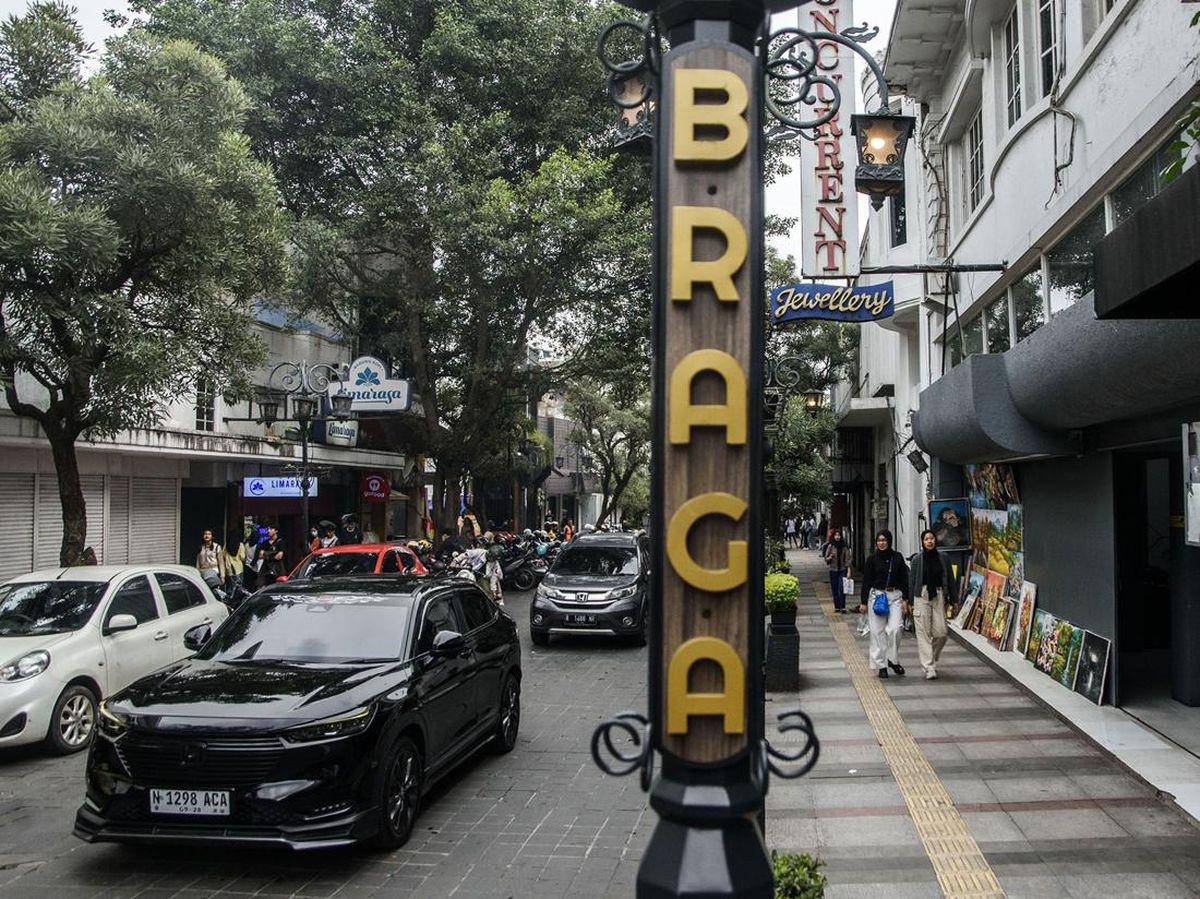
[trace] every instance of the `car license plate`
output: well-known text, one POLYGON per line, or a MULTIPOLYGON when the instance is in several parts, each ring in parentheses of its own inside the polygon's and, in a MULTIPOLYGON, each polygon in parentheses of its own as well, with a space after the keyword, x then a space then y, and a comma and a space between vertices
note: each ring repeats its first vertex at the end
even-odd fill
POLYGON ((580 625, 592 625, 596 623, 596 616, 589 614, 570 614, 565 616, 567 624, 580 625))
POLYGON ((206 815, 219 816, 226 816, 230 814, 230 791, 207 791, 164 789, 150 789, 150 812, 156 814, 206 815))

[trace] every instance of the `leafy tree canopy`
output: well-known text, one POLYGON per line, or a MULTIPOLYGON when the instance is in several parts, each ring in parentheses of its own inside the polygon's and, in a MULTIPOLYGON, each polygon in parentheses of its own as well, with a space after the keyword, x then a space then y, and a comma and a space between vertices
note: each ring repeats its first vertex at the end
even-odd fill
POLYGON ((281 215, 270 169, 253 158, 241 128, 248 104, 243 93, 217 60, 185 42, 161 40, 141 32, 111 43, 97 76, 85 79, 81 67, 89 50, 69 10, 60 4, 38 3, 0 25, 0 362, 6 399, 14 413, 37 420, 49 439, 57 464, 64 515, 63 563, 77 559, 83 550, 83 503, 75 467, 74 442, 83 433, 102 435, 156 423, 165 404, 190 392, 201 373, 219 390, 238 387, 235 375, 260 362, 262 351, 250 328, 249 303, 254 296, 279 284, 283 271, 281 215))

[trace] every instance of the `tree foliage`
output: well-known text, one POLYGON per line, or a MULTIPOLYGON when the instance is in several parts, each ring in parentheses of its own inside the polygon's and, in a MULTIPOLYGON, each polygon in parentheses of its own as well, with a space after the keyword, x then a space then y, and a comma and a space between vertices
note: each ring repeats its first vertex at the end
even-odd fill
POLYGON ((63 564, 75 562, 83 553, 86 523, 73 445, 81 435, 105 435, 158 422, 166 404, 191 392, 201 374, 218 391, 238 388, 237 374, 260 362, 263 350, 251 333, 250 300, 279 282, 283 272, 281 217, 270 169, 253 159, 241 128, 248 103, 218 61, 186 43, 136 34, 111 44, 99 75, 85 80, 81 68, 88 50, 68 8, 40 3, 0 26, 0 364, 7 403, 16 414, 36 420, 49 439, 57 467, 64 519, 63 564))
POLYGON ((321 0, 134 0, 149 31, 189 39, 223 58, 254 99, 249 126, 255 152, 275 167, 287 206, 295 216, 295 267, 290 302, 307 315, 317 315, 403 368, 414 380, 421 408, 408 422, 412 447, 434 454, 448 496, 442 518, 454 513, 458 475, 487 467, 516 432, 522 397, 548 389, 549 381, 645 350, 649 303, 649 220, 647 175, 637 160, 609 155, 604 139, 614 118, 595 53, 596 35, 620 13, 615 6, 578 0, 506 0, 496 3, 372 0, 340 5, 321 0), (547 339, 565 354, 561 371, 546 374, 528 364, 526 346, 547 339))
POLYGON ((644 383, 622 390, 620 384, 615 385, 593 378, 580 378, 572 383, 565 396, 567 416, 576 423, 571 439, 591 456, 597 469, 602 502, 596 521, 602 524, 621 503, 632 480, 640 473, 644 474, 649 460, 651 440, 649 416, 649 394, 644 383))
POLYGON ((772 439, 774 466, 777 473, 779 493, 805 509, 810 509, 818 503, 828 501, 832 494, 832 463, 821 452, 831 443, 836 429, 836 421, 833 411, 824 408, 816 417, 805 410, 800 398, 789 398, 780 412, 780 429, 772 439))

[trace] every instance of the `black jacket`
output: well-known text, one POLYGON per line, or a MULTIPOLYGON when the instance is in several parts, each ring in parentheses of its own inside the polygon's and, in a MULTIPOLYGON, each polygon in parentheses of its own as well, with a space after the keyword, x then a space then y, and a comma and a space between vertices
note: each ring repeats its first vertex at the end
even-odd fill
MULTIPOLYGON (((943 589, 947 603, 953 603, 957 601, 958 597, 957 583, 950 563, 949 554, 945 553, 938 553, 943 569, 943 589)), ((915 597, 920 595, 923 585, 923 552, 918 552, 912 559, 911 573, 909 581, 910 587, 910 596, 915 597)))
POLYGON ((860 603, 868 606, 871 593, 891 589, 900 590, 905 601, 911 601, 910 580, 908 567, 902 555, 894 550, 890 550, 890 575, 888 561, 881 561, 878 553, 872 553, 867 559, 861 573, 860 603))

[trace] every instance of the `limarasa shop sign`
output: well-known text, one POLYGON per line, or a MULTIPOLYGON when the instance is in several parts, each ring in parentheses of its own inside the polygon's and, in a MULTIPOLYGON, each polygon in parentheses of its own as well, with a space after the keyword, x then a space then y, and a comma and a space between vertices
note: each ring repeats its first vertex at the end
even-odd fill
POLYGON ((797 320, 818 319, 852 322, 876 321, 890 317, 894 314, 894 291, 892 280, 878 284, 859 286, 841 286, 813 283, 792 284, 771 291, 771 322, 778 325, 797 320))
POLYGON ((377 357, 363 356, 354 360, 350 365, 344 380, 331 382, 328 387, 330 398, 342 391, 350 394, 353 400, 351 408, 353 412, 402 412, 410 410, 412 396, 411 381, 406 379, 395 379, 388 377, 388 367, 377 357))

